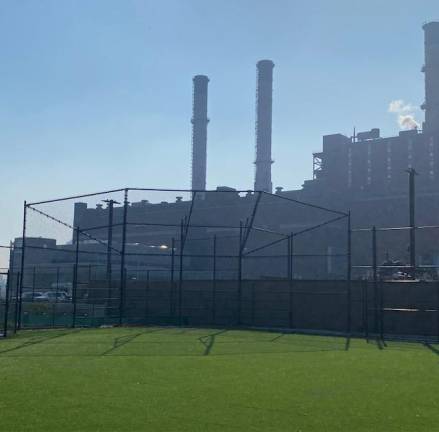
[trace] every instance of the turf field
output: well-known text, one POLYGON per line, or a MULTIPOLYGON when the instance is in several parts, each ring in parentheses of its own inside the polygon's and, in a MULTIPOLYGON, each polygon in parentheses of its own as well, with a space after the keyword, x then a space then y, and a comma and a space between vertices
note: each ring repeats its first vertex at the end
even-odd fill
POLYGON ((439 346, 389 342, 384 345, 365 340, 262 332, 211 329, 148 328, 80 329, 78 330, 24 331, 15 337, 0 341, 0 431, 13 431, 192 431, 430 431, 439 431, 439 346))

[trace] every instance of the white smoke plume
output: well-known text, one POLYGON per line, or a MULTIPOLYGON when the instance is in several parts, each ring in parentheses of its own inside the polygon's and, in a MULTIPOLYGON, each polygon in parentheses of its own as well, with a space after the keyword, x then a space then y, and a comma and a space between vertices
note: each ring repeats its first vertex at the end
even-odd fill
POLYGON ((398 123, 400 127, 400 129, 404 130, 417 129, 420 127, 420 124, 415 120, 414 115, 410 114, 406 115, 399 115, 398 118, 398 123))
POLYGON ((420 127, 420 123, 415 119, 415 112, 419 109, 413 105, 409 103, 405 103, 405 101, 401 99, 391 101, 388 108, 388 112, 392 113, 397 114, 397 121, 399 126, 401 130, 407 130, 416 129, 420 127))

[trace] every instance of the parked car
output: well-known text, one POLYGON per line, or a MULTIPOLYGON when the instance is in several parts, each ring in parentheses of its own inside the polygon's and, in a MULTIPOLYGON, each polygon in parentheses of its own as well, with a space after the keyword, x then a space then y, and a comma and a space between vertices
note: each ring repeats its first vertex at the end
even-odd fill
POLYGON ((39 297, 43 295, 43 293, 41 292, 24 292, 22 295, 22 301, 32 301, 37 297, 39 297))
POLYGON ((34 298, 35 301, 44 302, 70 302, 71 298, 67 293, 63 292, 47 292, 43 293, 39 296, 34 298))

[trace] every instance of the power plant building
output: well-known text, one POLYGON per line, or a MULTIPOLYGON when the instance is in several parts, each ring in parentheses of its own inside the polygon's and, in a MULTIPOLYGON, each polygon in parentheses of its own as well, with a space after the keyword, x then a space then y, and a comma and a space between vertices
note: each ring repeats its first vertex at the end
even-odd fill
MULTIPOLYGON (((313 178, 305 181, 301 189, 288 191, 277 188, 276 195, 344 211, 351 210, 353 227, 408 226, 408 169, 415 169, 418 174, 416 181, 417 199, 417 225, 437 225, 439 208, 439 21, 425 24, 425 105, 425 120, 422 131, 416 129, 404 131, 393 137, 382 137, 378 128, 350 136, 335 134, 323 136, 322 151, 313 154, 313 178)), ((275 64, 269 60, 261 60, 257 65, 256 151, 254 191, 272 192, 271 166, 273 162, 271 154, 273 69, 275 64)), ((192 189, 202 191, 206 190, 207 142, 207 89, 209 80, 206 76, 198 75, 193 79, 192 189)), ((219 224, 230 219, 238 220, 244 217, 244 207, 256 200, 257 192, 249 191, 246 196, 231 192, 229 188, 225 194, 206 194, 205 199, 197 201, 199 214, 219 224)), ((309 210, 299 207, 293 210, 286 204, 273 205, 269 202, 261 205, 259 222, 270 229, 292 232, 319 222, 309 210)), ((146 202, 130 203, 128 210, 131 221, 147 220, 159 223, 178 219, 186 214, 192 202, 177 197, 175 202, 153 204, 146 202)), ((149 245, 171 245, 169 230, 155 226, 128 231, 127 238, 128 248, 132 251, 149 245)), ((85 203, 76 203, 73 225, 83 228, 105 225, 109 211, 104 208, 89 208, 85 203)), ((439 263, 439 234, 437 230, 419 241, 419 261, 439 263)), ((322 254, 333 249, 339 240, 340 231, 327 229, 319 240, 322 254)), ((407 254, 407 239, 401 238, 390 252, 403 259, 407 254)), ((271 263, 266 267, 255 265, 255 272, 268 276, 275 270, 275 264, 271 263)), ((326 266, 327 277, 342 271, 331 263, 326 266)), ((121 223, 122 207, 115 207, 115 222, 121 223)), ((362 240, 365 258, 370 247, 370 238, 362 240)), ((93 233, 104 241, 107 239, 107 231, 103 229, 93 233)), ((315 266, 304 270, 300 277, 307 277, 315 270, 315 266)), ((114 243, 121 242, 118 233, 114 233, 114 243)), ((383 239, 383 251, 391 241, 383 239)), ((303 246, 306 250, 314 240, 303 246)), ((230 243, 230 247, 236 248, 235 244, 230 243)))

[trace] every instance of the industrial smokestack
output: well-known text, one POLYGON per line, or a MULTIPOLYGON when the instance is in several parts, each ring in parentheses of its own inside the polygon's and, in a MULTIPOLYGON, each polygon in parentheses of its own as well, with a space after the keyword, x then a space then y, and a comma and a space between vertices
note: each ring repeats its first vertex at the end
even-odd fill
POLYGON ((439 130, 439 22, 429 22, 423 26, 425 37, 425 65, 423 69, 425 73, 425 102, 422 107, 425 111, 425 120, 423 129, 428 132, 437 131, 439 130))
POLYGON ((257 106, 256 111, 256 162, 254 189, 267 192, 272 193, 271 170, 271 165, 273 162, 271 158, 272 113, 272 99, 273 73, 274 63, 270 60, 262 60, 257 63, 257 91, 256 102, 257 106))
POLYGON ((209 121, 207 115, 208 77, 203 75, 198 75, 193 77, 193 100, 192 135, 192 190, 206 190, 206 172, 207 150, 207 125, 209 121))

